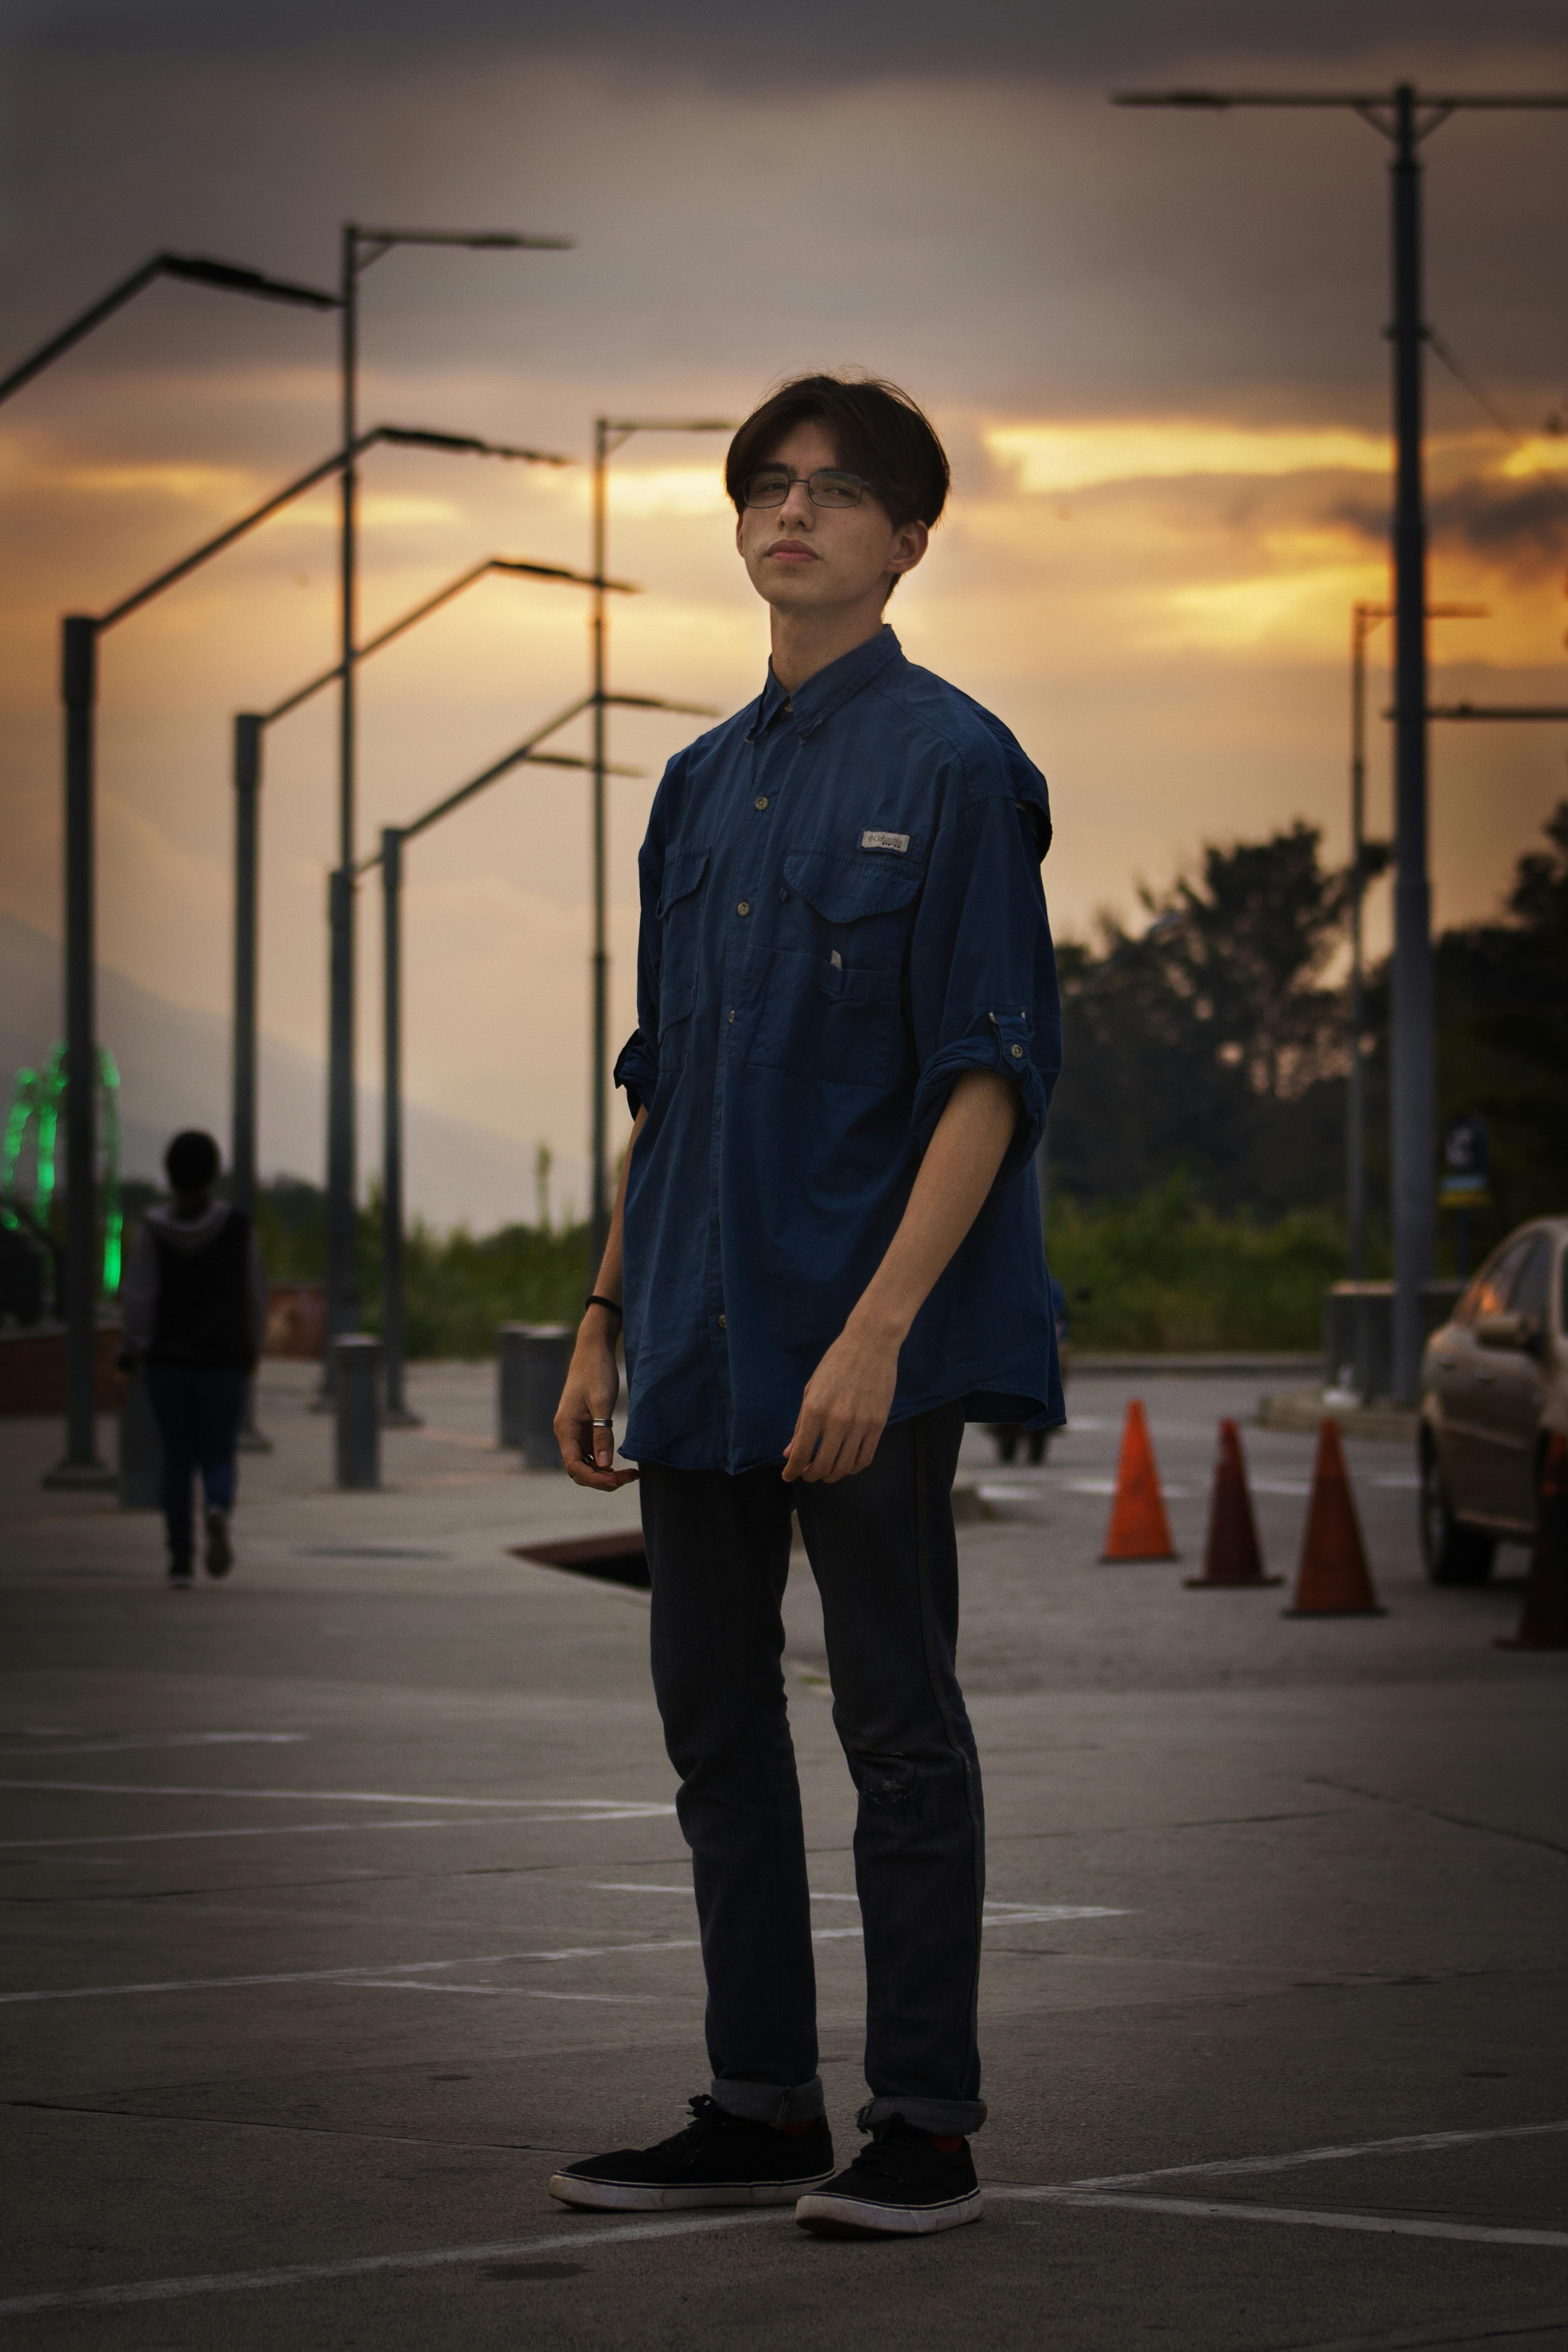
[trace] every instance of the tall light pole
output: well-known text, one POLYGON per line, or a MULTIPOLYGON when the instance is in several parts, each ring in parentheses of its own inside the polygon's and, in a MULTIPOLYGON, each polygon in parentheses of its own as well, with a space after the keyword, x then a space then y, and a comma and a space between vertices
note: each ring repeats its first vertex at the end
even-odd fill
POLYGON ((1120 94, 1117 105, 1221 110, 1240 108, 1350 110, 1383 134, 1392 146, 1393 408, 1395 445, 1394 530, 1395 724, 1395 877, 1391 1066, 1392 1191, 1394 1247, 1394 1391, 1403 1402, 1415 1400, 1423 1344, 1422 1287, 1433 1271, 1436 1234, 1436 1035, 1427 844, 1427 717, 1426 629, 1426 530, 1423 478, 1423 321, 1419 146, 1457 111, 1568 109, 1568 94, 1432 94, 1403 82, 1388 91, 1362 92, 1179 90, 1120 94))
MULTIPOLYGON (((334 664, 263 711, 236 713, 233 722, 233 781, 236 793, 233 1032, 231 1071, 231 1192, 236 1203, 253 1213, 257 1179, 257 1103, 259 805, 265 730, 340 679, 341 665, 334 664)), ((590 578, 568 567, 521 559, 491 557, 470 566, 358 647, 360 665, 481 580, 495 573, 589 586, 590 578)), ((616 581, 605 583, 616 593, 637 593, 633 583, 616 581)))
POLYGON ((97 1461, 94 1377, 96 1179, 95 903, 95 724, 99 638, 372 446, 383 442, 503 456, 536 455, 406 427, 378 426, 362 436, 354 448, 337 451, 99 615, 68 614, 62 620, 61 688, 65 712, 67 1134, 68 1151, 67 1297, 67 1447, 63 1461, 47 1477, 49 1485, 93 1486, 113 1478, 97 1461))
MULTIPOLYGON (((591 614, 593 740, 593 793, 591 820, 593 926, 591 1005, 591 1145, 590 1279, 595 1277, 607 1239, 610 1201, 607 1145, 608 999, 606 793, 607 614, 602 591, 596 592, 591 614)), ((602 579, 606 562, 608 458, 634 435, 642 432, 708 433, 734 431, 733 423, 724 420, 654 419, 620 420, 595 418, 592 488, 592 572, 602 579)), ((642 706, 690 710, 695 707, 647 698, 642 706)))
MULTIPOLYGON (((405 1391, 405 1349, 404 1284, 402 882, 404 845, 451 814, 520 765, 531 763, 582 772, 593 763, 579 755, 552 753, 538 748, 585 709, 582 700, 571 705, 489 766, 404 827, 383 829, 379 852, 361 862, 361 873, 379 864, 383 880, 383 1270, 384 1420, 395 1426, 418 1426, 420 1417, 408 1410, 405 1391)), ((610 772, 635 776, 641 771, 615 767, 610 772)))
MULTIPOLYGON (((353 1330, 359 1320, 354 1256, 356 1173, 354 1075, 354 916, 357 588, 357 473, 352 463, 342 477, 340 541, 340 686, 337 861, 329 893, 329 1041, 328 1064, 326 1364, 331 1371, 332 1339, 353 1330)), ((366 227, 350 221, 342 227, 340 287, 342 436, 344 448, 353 448, 357 428, 359 281, 363 272, 397 246, 420 246, 479 250, 570 250, 572 239, 499 231, 476 232, 366 227)))
POLYGON ((9 398, 152 283, 164 277, 265 299, 319 310, 337 308, 339 296, 239 266, 205 257, 158 252, 0 379, 0 403, 9 398))
MULTIPOLYGON (((66 1447, 61 1463, 47 1475, 46 1484, 92 1488, 114 1486, 117 1475, 98 1462, 96 1453, 96 1224, 97 1210, 96 873, 93 758, 98 634, 191 567, 186 563, 102 617, 70 615, 62 625, 61 689, 65 710, 65 1118, 68 1178, 66 1270, 67 1370, 66 1447)), ((153 280, 167 275, 310 310, 334 309, 337 296, 216 260, 159 253, 0 379, 0 402, 14 394, 153 280)))
MULTIPOLYGON (((1358 602, 1352 608, 1350 934, 1351 961, 1346 1140, 1346 1210, 1350 1279, 1364 1279, 1367 1209, 1365 1151, 1365 1067, 1362 1042, 1364 1027, 1363 912, 1366 884, 1386 867, 1387 845, 1367 844, 1365 835, 1365 675, 1367 641, 1378 625, 1395 615, 1394 606, 1358 602)), ((1487 617, 1489 608, 1476 604, 1441 604, 1426 606, 1426 618, 1487 617)))

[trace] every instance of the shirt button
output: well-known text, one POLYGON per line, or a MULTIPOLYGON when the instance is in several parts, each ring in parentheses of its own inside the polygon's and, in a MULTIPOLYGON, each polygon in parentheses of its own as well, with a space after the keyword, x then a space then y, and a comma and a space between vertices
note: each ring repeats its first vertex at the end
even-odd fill
POLYGON ((759 812, 763 812, 766 810, 769 804, 768 797, 764 795, 757 797, 754 803, 755 809, 759 812))
POLYGON ((1016 1044, 1010 1049, 1013 1058, 1023 1058, 1023 1050, 1021 1045, 1016 1044))
POLYGON ((742 900, 737 904, 736 911, 738 916, 744 917, 750 913, 750 905, 748 901, 742 900))
POLYGON ((735 1017, 734 1010, 731 1009, 728 1013, 727 1019, 730 1024, 733 1024, 735 1017))
POLYGON ((727 1329, 727 1318, 725 1315, 721 1314, 718 1318, 719 1328, 721 1329, 727 1329))

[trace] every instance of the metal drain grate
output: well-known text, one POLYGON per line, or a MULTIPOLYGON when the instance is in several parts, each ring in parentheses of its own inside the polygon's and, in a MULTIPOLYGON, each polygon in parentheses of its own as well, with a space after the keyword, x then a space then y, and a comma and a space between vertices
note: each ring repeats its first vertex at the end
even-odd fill
POLYGON ((645 1591, 651 1589, 643 1536, 639 1529, 618 1534, 511 1548, 513 1556, 595 1579, 645 1591))

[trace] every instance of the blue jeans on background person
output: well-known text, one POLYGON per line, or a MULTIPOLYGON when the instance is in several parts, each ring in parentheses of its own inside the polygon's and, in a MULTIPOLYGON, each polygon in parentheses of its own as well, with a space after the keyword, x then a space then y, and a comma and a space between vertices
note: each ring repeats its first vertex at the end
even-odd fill
POLYGON ((163 1457, 162 1496, 172 1563, 188 1566, 193 1557, 193 1486, 199 1470, 206 1510, 228 1513, 233 1509, 237 1487, 237 1440, 243 1421, 249 1374, 245 1369, 150 1362, 144 1367, 149 1398, 159 1430, 163 1457))
POLYGON ((651 1582, 651 1665, 668 1753, 681 1780, 677 1811, 690 1850, 708 1990, 706 2026, 713 2098, 730 2113, 773 2124, 804 2122, 821 2113, 811 1914, 799 1791, 781 1663, 784 1641, 780 1605, 788 1576, 792 1510, 796 1511, 822 1604, 837 1730, 859 1798, 854 1854, 866 1957, 868 2126, 899 2113, 917 2130, 967 2135, 983 2123, 976 2014, 984 1864, 980 1766, 955 1670, 959 1580, 950 1496, 964 1421, 956 1402, 886 1429, 868 1468, 837 1484, 784 1484, 776 1465, 735 1475, 641 1464, 640 1499, 651 1582))

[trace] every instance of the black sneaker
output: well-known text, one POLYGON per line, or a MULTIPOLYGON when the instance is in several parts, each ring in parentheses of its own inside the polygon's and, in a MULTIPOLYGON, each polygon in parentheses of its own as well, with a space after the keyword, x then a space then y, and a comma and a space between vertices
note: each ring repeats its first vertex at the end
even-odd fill
POLYGON ((802 2227, 819 2233, 847 2236, 928 2234, 982 2219, 983 2205, 968 2140, 950 2153, 935 2147, 929 2137, 895 2116, 874 2127, 870 2140, 846 2171, 799 2199, 795 2217, 802 2227))
POLYGON ((188 1559, 170 1559, 167 1573, 167 1580, 172 1590, 190 1590, 194 1582, 192 1565, 188 1559))
POLYGON ((217 1579, 227 1575, 233 1564, 233 1553, 227 1513, 215 1509, 207 1512, 205 1519, 205 1564, 209 1576, 217 1579))
POLYGON ((569 2206, 595 2210, 656 2211, 691 2208, 795 2203, 804 2191, 830 2180, 833 2169, 832 2138, 825 2117, 818 2117, 805 2132, 792 2134, 730 2114, 705 2095, 689 2100, 693 2120, 685 2129, 648 2149, 617 2151, 579 2162, 551 2176, 549 2193, 569 2206))

